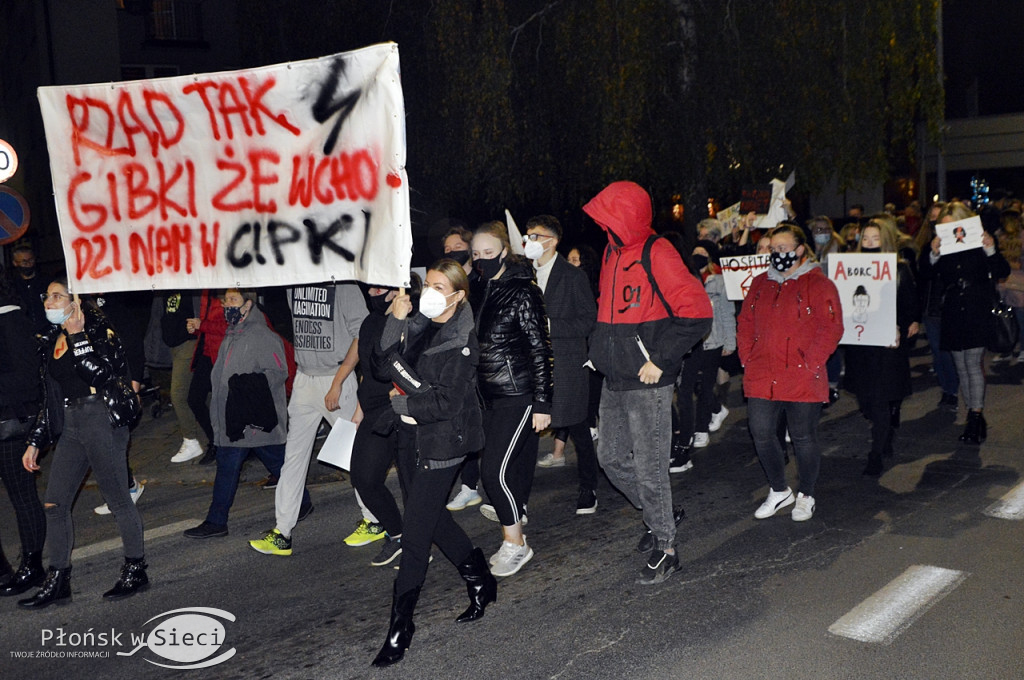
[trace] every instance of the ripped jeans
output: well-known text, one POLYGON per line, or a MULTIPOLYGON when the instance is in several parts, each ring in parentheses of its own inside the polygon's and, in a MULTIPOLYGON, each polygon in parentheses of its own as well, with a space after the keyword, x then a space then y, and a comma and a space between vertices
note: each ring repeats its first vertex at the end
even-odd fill
POLYGON ((130 496, 126 461, 129 427, 114 428, 109 424, 106 408, 100 400, 79 406, 65 408, 63 430, 54 453, 44 500, 44 510, 47 522, 47 554, 49 566, 60 569, 70 566, 74 537, 72 505, 79 488, 90 468, 102 494, 115 519, 124 547, 124 556, 128 558, 144 558, 143 526, 140 515, 130 496))

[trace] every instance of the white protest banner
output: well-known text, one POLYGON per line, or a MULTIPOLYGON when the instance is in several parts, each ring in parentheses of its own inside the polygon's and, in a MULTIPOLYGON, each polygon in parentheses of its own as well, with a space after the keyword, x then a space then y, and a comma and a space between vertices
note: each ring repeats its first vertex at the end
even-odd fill
POLYGON ((935 225, 936 233, 940 238, 940 255, 946 255, 954 253, 983 247, 982 239, 984 232, 980 217, 974 216, 963 220, 935 225))
MULTIPOLYGON (((772 192, 767 213, 765 214, 758 214, 753 226, 757 229, 772 229, 780 222, 788 219, 788 214, 785 210, 784 205, 786 198, 787 187, 792 185, 775 178, 770 181, 772 192)), ((792 172, 789 179, 795 183, 795 173, 792 172)))
POLYGON ((896 317, 897 279, 896 255, 892 253, 842 253, 830 255, 827 260, 828 274, 837 289, 842 307, 844 331, 840 344, 889 347, 895 343, 898 337, 896 317))
POLYGON ((723 236, 730 234, 737 225, 741 218, 740 208, 741 202, 736 203, 716 212, 715 218, 719 220, 722 224, 723 230, 723 236))
POLYGON ((768 270, 769 264, 769 254, 763 254, 725 257, 720 258, 720 264, 726 289, 728 300, 744 300, 754 278, 758 275, 768 270))
POLYGON ((78 293, 145 289, 249 287, 354 280, 407 287, 412 243, 406 158, 404 111, 397 45, 391 43, 307 61, 247 70, 100 85, 42 87, 38 92, 46 132, 59 225, 72 288, 78 293))

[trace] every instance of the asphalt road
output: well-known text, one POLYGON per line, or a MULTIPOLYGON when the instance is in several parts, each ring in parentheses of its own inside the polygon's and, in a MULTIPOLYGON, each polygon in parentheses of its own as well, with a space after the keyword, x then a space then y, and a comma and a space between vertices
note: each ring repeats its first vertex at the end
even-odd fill
MULTIPOLYGON (((500 582, 498 600, 478 623, 454 624, 465 605, 465 589, 454 568, 438 552, 419 601, 413 644, 402 663, 384 670, 369 667, 386 631, 394 569, 368 566, 378 547, 347 548, 342 542, 359 517, 346 475, 314 463, 310 475, 316 511, 295 530, 293 557, 260 556, 245 543, 273 524, 273 493, 254 484, 265 474, 254 460, 247 464, 226 538, 194 542, 179 533, 204 517, 214 469, 166 462, 176 449, 173 412, 155 420, 148 413, 134 434, 133 463, 148 486, 140 502, 146 527, 152 589, 127 601, 107 604, 99 596, 115 582, 122 555, 113 519, 91 513, 100 500, 94 486, 83 489, 75 509, 77 537, 72 604, 36 612, 17 611, 12 598, 0 602, 0 677, 23 678, 467 678, 921 678, 1024 679, 1024 523, 984 514, 1022 482, 1023 364, 1000 365, 991 370, 987 408, 989 439, 980 449, 956 442, 965 415, 936 411, 939 392, 920 357, 915 368, 915 394, 905 402, 895 461, 880 481, 861 477, 870 432, 849 394, 824 414, 821 427, 824 456, 813 520, 793 523, 788 510, 761 522, 752 515, 768 489, 750 442, 737 380, 729 399, 732 413, 689 472, 673 475, 675 498, 687 511, 678 543, 684 569, 659 587, 638 587, 640 516, 602 480, 596 515, 575 516, 575 467, 538 471, 526 530, 537 557, 518 574, 500 582), (199 630, 197 622, 222 630, 219 645, 193 646, 199 663, 235 649, 232 656, 203 670, 181 670, 189 661, 158 655, 173 631, 199 630), (865 642, 838 634, 836 624, 871 606, 883 608, 868 627, 882 630, 877 642, 865 642), (929 595, 921 572, 950 577, 929 595), (196 607, 215 608, 230 614, 182 614, 169 611, 196 607), (99 633, 121 633, 115 644, 100 644, 99 633), (133 633, 150 641, 131 656, 133 633)), ((471 508, 456 517, 487 556, 500 546, 499 528, 471 508)), ((10 558, 17 540, 9 504, 0 502, 1 533, 10 558)))

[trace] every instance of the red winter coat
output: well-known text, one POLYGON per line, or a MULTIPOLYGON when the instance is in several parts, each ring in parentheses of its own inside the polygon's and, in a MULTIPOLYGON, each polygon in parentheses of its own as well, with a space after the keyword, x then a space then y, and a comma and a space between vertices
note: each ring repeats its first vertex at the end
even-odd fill
POLYGON ((829 388, 825 364, 843 335, 842 310, 837 290, 815 262, 802 263, 793 275, 786 279, 773 268, 755 278, 744 301, 737 328, 737 350, 744 369, 744 393, 746 397, 791 402, 827 402, 829 388))
POLYGON ((639 389, 673 384, 680 368, 683 355, 704 337, 711 328, 712 308, 702 283, 688 271, 674 247, 664 239, 656 239, 651 250, 651 271, 672 311, 671 315, 651 286, 651 281, 640 260, 647 238, 653 235, 651 201, 645 190, 633 182, 615 182, 604 189, 582 209, 608 233, 609 244, 604 253, 600 282, 597 323, 590 337, 590 358, 597 369, 604 374, 608 388, 614 390, 639 389), (637 375, 646 360, 637 341, 639 335, 652 361, 664 373, 656 385, 644 385, 637 375))

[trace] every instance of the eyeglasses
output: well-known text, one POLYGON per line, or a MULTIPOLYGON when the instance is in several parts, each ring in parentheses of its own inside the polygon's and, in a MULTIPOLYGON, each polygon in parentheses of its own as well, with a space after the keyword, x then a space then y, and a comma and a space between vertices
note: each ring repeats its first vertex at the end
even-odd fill
POLYGON ((58 302, 63 298, 71 299, 70 295, 55 292, 53 293, 44 293, 40 294, 41 301, 45 303, 49 300, 56 302, 58 302))
POLYGON ((523 236, 523 240, 524 244, 528 241, 537 241, 541 239, 549 239, 554 237, 549 235, 538 233, 531 234, 527 234, 523 236))

